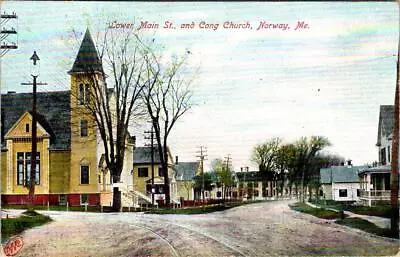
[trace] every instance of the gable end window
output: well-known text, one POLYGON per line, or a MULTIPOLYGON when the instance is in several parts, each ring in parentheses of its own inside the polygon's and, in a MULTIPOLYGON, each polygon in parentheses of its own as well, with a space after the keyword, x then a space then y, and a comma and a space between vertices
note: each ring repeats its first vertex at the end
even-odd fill
POLYGON ((86 120, 81 120, 80 123, 80 136, 83 137, 87 137, 88 135, 88 121, 86 120))
POLYGON ((145 168, 138 168, 138 177, 148 177, 148 169, 147 167, 145 168))
POLYGON ((29 133, 30 129, 29 127, 29 123, 28 122, 25 126, 25 132, 28 133, 29 133))
POLYGON ((89 184, 89 166, 83 165, 81 166, 80 167, 80 180, 81 184, 89 184))

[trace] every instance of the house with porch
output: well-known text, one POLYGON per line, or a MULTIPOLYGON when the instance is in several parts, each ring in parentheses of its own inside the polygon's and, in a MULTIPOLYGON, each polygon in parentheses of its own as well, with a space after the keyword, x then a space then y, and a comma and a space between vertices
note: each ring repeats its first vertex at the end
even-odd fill
MULTIPOLYGON (((133 182, 132 187, 128 189, 128 191, 134 199, 135 204, 156 204, 165 200, 164 177, 164 171, 162 168, 159 154, 157 148, 150 149, 151 147, 142 146, 140 147, 136 147, 133 154, 133 168, 132 172, 133 176, 133 182)), ((178 203, 177 194, 177 182, 176 184, 174 165, 171 154, 168 150, 168 171, 167 169, 169 179, 170 195, 171 202, 178 203)))
POLYGON ((359 198, 362 203, 369 206, 380 204, 389 204, 391 195, 390 179, 391 167, 391 153, 394 117, 394 105, 381 105, 379 117, 377 141, 376 145, 378 149, 378 155, 379 161, 368 168, 363 169, 359 174, 360 182, 360 196, 359 198))

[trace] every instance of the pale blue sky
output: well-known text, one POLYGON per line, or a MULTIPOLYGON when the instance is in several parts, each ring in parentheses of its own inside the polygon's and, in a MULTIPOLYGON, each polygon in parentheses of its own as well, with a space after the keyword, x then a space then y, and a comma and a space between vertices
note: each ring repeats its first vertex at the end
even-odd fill
MULTIPOLYGON (((333 145, 327 150, 352 159, 357 164, 371 163, 377 159, 376 141, 379 105, 393 103, 394 97, 397 44, 399 27, 397 3, 333 3, 258 3, 254 2, 232 3, 178 3, 44 2, 2 2, 1 11, 16 12, 19 17, 18 21, 8 23, 18 29, 18 50, 10 51, 1 59, 1 91, 28 92, 32 89, 19 83, 29 81, 29 58, 36 49, 41 59, 41 74, 39 80, 47 82, 48 86, 40 86, 38 91, 69 90, 69 77, 66 73, 73 63, 78 44, 71 36, 72 27, 82 34, 88 25, 93 35, 103 26, 114 20, 121 22, 148 21, 163 24, 166 19, 172 21, 178 28, 174 30, 159 29, 147 32, 160 44, 165 46, 167 55, 184 52, 187 48, 192 52, 189 67, 201 67, 194 86, 194 107, 178 124, 169 142, 174 155, 179 155, 182 161, 196 160, 196 146, 206 145, 209 159, 222 158, 230 153, 237 171, 242 166, 255 166, 250 160, 251 149, 254 145, 274 136, 279 136, 289 142, 302 136, 321 135, 328 137, 333 145), (202 21, 220 24, 218 30, 179 29, 180 24, 193 22, 197 24, 202 21), (290 24, 291 30, 256 30, 261 21, 290 24), (241 22, 250 22, 253 30, 230 30, 221 28, 224 21, 241 22), (300 31, 293 29, 298 21, 305 21, 311 28, 300 31)), ((143 136, 142 128, 134 131, 141 145, 143 136)))

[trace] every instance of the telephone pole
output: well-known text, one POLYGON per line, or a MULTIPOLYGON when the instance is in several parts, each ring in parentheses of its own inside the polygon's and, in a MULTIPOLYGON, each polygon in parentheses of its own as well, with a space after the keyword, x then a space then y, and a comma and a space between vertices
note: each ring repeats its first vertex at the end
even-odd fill
POLYGON ((400 108, 399 104, 400 98, 400 63, 400 41, 398 46, 397 63, 397 67, 396 88, 395 92, 394 115, 393 137, 392 142, 392 150, 391 173, 391 207, 392 211, 391 218, 391 230, 393 234, 399 236, 399 154, 400 118, 400 108))
POLYGON ((146 131, 143 133, 148 134, 150 134, 150 137, 146 137, 145 135, 145 139, 150 139, 151 143, 150 142, 151 152, 151 193, 152 205, 154 205, 154 189, 155 191, 154 184, 154 133, 155 133, 153 129, 153 124, 150 131, 146 131))
POLYGON ((36 178, 36 167, 37 145, 37 127, 36 102, 37 102, 36 89, 37 85, 47 85, 47 83, 40 83, 42 82, 37 83, 37 78, 39 75, 39 58, 35 50, 31 58, 33 64, 31 72, 31 76, 33 77, 33 83, 21 83, 21 85, 33 85, 32 113, 32 144, 31 157, 29 183, 29 194, 28 201, 31 209, 34 205, 34 193, 36 178))
POLYGON ((17 32, 14 27, 8 28, 5 27, 5 24, 12 19, 16 19, 18 18, 16 14, 17 13, 7 14, 5 11, 4 13, 0 15, 1 20, 0 24, 1 28, 0 32, 1 36, 1 43, 0 48, 1 50, 0 57, 2 57, 10 50, 19 48, 18 47, 16 42, 14 41, 10 43, 7 39, 10 35, 17 35, 17 32))
MULTIPOLYGON (((231 160, 230 154, 228 154, 227 157, 224 157, 226 164, 226 173, 229 174, 229 168, 231 160)), ((225 202, 225 200, 227 191, 226 187, 228 186, 224 185, 223 188, 223 198, 225 202)))
POLYGON ((204 190, 204 161, 207 156, 205 153, 206 153, 206 147, 202 146, 199 146, 200 150, 196 152, 200 154, 200 155, 195 156, 200 158, 201 171, 202 181, 202 188, 201 190, 202 194, 203 202, 205 201, 204 190))

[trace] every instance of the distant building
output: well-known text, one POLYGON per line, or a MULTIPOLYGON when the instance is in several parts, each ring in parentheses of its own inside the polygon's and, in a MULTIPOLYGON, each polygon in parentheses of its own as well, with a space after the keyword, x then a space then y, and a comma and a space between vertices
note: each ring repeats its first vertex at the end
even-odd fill
POLYGON ((322 197, 327 200, 342 201, 357 201, 360 194, 359 171, 365 168, 365 166, 357 166, 348 165, 344 166, 334 166, 327 168, 322 168, 320 171, 320 180, 322 191, 322 197))
POLYGON ((176 157, 176 161, 174 166, 175 172, 175 178, 177 186, 177 197, 182 198, 185 200, 194 200, 194 182, 193 180, 196 175, 198 172, 200 167, 200 163, 198 162, 178 162, 178 157, 176 157))
POLYGON ((394 109, 394 105, 381 105, 380 109, 377 140, 379 162, 373 165, 373 167, 363 169, 360 173, 360 184, 361 188, 360 195, 360 201, 366 205, 386 204, 390 204, 391 190, 390 184, 391 162, 392 158, 391 153, 393 131, 394 109))

